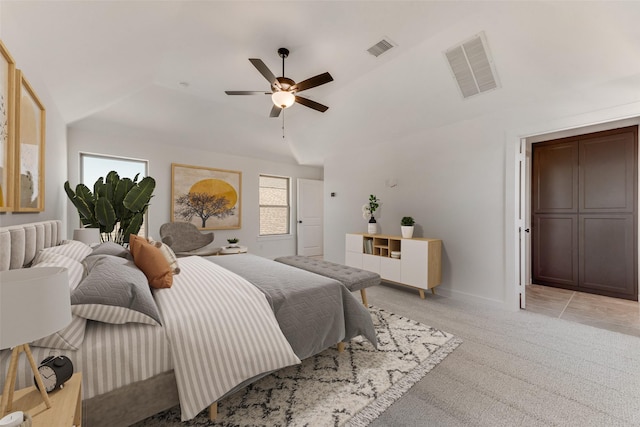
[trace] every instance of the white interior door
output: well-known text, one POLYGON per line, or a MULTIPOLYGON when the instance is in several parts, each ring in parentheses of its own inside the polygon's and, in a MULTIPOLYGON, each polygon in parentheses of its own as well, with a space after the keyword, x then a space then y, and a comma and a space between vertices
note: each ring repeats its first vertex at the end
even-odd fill
POLYGON ((297 254, 304 256, 323 256, 323 181, 303 179, 297 179, 297 254))

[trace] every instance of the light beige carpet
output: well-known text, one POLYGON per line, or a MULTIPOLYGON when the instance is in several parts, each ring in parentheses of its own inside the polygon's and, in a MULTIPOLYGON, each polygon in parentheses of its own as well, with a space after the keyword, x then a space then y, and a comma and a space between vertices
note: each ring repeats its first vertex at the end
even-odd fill
POLYGON ((464 343, 373 422, 372 427, 404 426, 580 426, 640 426, 640 338, 609 331, 521 310, 508 312, 430 294, 421 301, 416 292, 388 285, 368 288, 369 302, 388 310, 447 331, 462 339, 464 343))

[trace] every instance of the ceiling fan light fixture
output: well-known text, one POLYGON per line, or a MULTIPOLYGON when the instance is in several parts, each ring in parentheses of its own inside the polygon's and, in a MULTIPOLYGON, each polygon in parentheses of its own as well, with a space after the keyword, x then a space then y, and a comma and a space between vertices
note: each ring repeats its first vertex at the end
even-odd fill
POLYGON ((283 109, 290 107, 294 104, 295 100, 295 96, 293 93, 286 91, 277 91, 272 94, 272 100, 275 105, 283 109))

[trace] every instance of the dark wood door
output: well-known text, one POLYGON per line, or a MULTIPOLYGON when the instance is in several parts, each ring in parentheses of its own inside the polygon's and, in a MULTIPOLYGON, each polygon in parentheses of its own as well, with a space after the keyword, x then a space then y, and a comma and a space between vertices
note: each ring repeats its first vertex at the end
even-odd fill
POLYGON ((637 126, 540 143, 533 146, 532 189, 532 275, 535 283, 636 300, 638 295, 637 270, 637 126))

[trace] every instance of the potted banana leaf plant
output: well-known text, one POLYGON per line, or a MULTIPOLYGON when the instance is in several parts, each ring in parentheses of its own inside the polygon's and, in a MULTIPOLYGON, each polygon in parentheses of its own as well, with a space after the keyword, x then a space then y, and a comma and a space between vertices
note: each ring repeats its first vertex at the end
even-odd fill
POLYGON ((101 241, 111 241, 123 245, 128 244, 130 234, 138 234, 144 221, 144 217, 155 188, 155 180, 150 177, 145 177, 138 182, 138 173, 133 179, 120 177, 116 171, 111 171, 105 177, 98 178, 93 187, 93 193, 85 184, 78 184, 74 191, 67 180, 64 185, 65 192, 76 208, 84 227, 100 229, 101 241))

